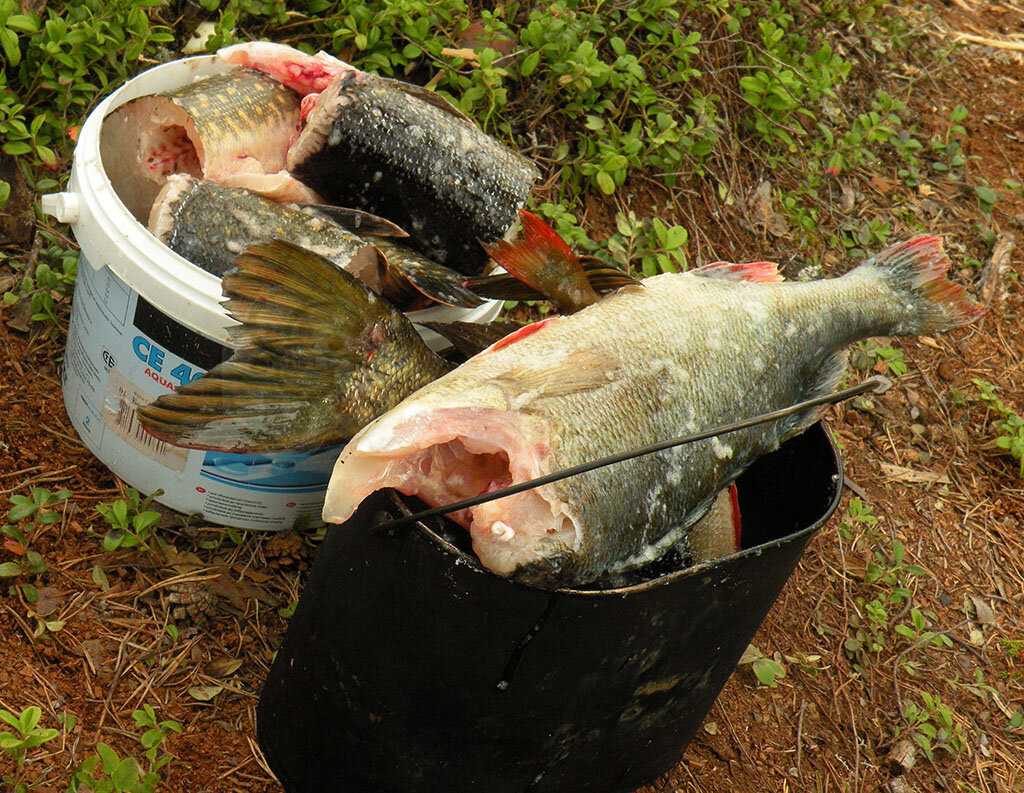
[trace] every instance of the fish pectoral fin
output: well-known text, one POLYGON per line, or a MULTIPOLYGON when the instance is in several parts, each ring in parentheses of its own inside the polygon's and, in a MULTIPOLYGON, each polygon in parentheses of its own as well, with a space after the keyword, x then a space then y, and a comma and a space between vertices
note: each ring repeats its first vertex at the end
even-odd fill
MULTIPOLYGON (((464 278, 465 285, 478 294, 492 299, 524 301, 529 300, 544 300, 548 297, 537 288, 508 273, 464 278)), ((581 259, 585 278, 597 294, 605 294, 619 289, 625 286, 642 286, 642 282, 625 272, 600 260, 595 259, 585 260, 581 259)))
POLYGON ((397 238, 407 238, 410 234, 399 226, 386 218, 361 210, 325 204, 299 204, 304 208, 313 210, 331 220, 346 230, 360 236, 373 236, 397 238))
POLYGON ((453 344, 458 351, 467 357, 473 356, 521 327, 517 323, 509 321, 497 321, 488 323, 457 322, 423 322, 419 324, 434 331, 453 344))
POLYGON ((555 398, 581 393, 608 386, 616 381, 621 368, 618 358, 608 353, 596 351, 577 351, 566 357, 566 363, 560 367, 540 369, 524 365, 510 368, 494 381, 505 383, 517 392, 530 395, 532 400, 555 398))
POLYGON ((465 286, 466 277, 452 269, 421 257, 393 255, 389 257, 386 251, 381 251, 385 264, 385 274, 381 281, 381 294, 398 305, 405 305, 415 295, 422 296, 433 302, 455 307, 474 308, 484 304, 485 299, 465 286))
MULTIPOLYGON (((830 394, 837 390, 847 370, 849 353, 844 349, 825 359, 806 389, 799 397, 798 401, 808 400, 830 394)), ((781 425, 780 442, 800 433, 822 418, 831 406, 827 404, 813 407, 780 420, 781 425)))
POLYGON ((236 349, 231 358, 200 377, 138 411, 145 430, 177 446, 230 451, 258 452, 317 447, 343 441, 411 392, 451 368, 428 349, 409 320, 349 273, 324 258, 291 243, 278 241, 249 246, 222 280, 228 313, 242 324, 228 330, 236 349))

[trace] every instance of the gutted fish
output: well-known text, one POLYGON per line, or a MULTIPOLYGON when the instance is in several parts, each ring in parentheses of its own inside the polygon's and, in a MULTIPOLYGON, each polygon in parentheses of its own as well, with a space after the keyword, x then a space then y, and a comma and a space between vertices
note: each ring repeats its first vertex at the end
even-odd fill
MULTIPOLYGON (((344 522, 368 493, 389 486, 433 505, 447 504, 618 452, 782 408, 834 390, 845 369, 845 346, 869 336, 917 334, 947 329, 972 321, 983 311, 943 276, 949 263, 937 238, 925 237, 890 248, 840 278, 807 283, 780 283, 772 265, 714 265, 702 274, 666 274, 643 280, 643 288, 627 287, 578 312, 520 330, 422 388, 357 434, 339 456, 326 496, 324 520, 344 522)), ((819 419, 821 408, 596 470, 451 514, 470 532, 475 552, 491 571, 544 587, 577 585, 657 559, 667 548, 686 546, 690 527, 749 464, 819 419)))
POLYGON ((214 275, 221 276, 234 265, 236 257, 251 244, 280 239, 299 245, 326 258, 356 276, 376 292, 405 309, 433 301, 459 307, 481 306, 483 300, 461 285, 459 274, 433 262, 385 237, 357 235, 334 219, 340 216, 349 226, 388 230, 374 219, 326 207, 306 206, 269 200, 248 190, 224 187, 183 174, 171 175, 153 205, 149 220, 149 230, 176 253, 214 275))
POLYGON ((299 138, 299 95, 256 69, 237 69, 227 73, 214 75, 163 93, 142 97, 119 107, 104 119, 101 138, 101 154, 106 172, 120 198, 139 220, 145 222, 155 198, 169 174, 185 173, 227 185, 270 192, 279 197, 306 202, 318 201, 316 194, 284 173, 288 148, 299 138))
POLYGON ((411 246, 430 259, 467 274, 479 274, 488 260, 477 241, 501 238, 511 228, 539 172, 534 164, 485 133, 437 94, 415 86, 365 73, 322 53, 312 57, 282 45, 256 42, 227 48, 219 53, 228 62, 259 68, 309 97, 302 110, 309 113, 301 135, 288 152, 288 171, 331 203, 364 209, 390 219, 409 232, 411 246))

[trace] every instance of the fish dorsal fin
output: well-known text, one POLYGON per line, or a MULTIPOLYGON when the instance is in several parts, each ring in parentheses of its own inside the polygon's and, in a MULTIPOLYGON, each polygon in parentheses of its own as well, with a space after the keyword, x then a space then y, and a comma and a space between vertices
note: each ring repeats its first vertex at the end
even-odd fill
POLYGON ((229 314, 242 324, 228 330, 236 349, 231 358, 197 379, 139 409, 139 419, 148 432, 177 446, 247 453, 299 450, 340 443, 416 389, 448 370, 450 366, 430 352, 410 322, 399 311, 373 293, 356 278, 324 258, 293 244, 277 241, 250 246, 221 281, 229 314))
POLYGON ((718 261, 689 270, 692 275, 727 280, 753 282, 779 282, 785 280, 778 270, 778 265, 770 262, 733 263, 718 261))
POLYGON ((409 95, 427 103, 452 116, 470 125, 477 126, 475 122, 444 97, 437 93, 418 85, 412 84, 378 75, 377 79, 409 95))

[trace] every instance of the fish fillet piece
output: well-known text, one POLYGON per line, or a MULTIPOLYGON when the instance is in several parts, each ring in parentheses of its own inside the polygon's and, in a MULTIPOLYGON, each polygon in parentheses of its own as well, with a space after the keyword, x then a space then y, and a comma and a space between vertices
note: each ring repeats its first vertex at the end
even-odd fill
MULTIPOLYGON (((416 392, 354 436, 339 457, 325 498, 324 519, 335 524, 345 521, 369 492, 388 486, 437 506, 629 449, 779 409, 834 390, 845 368, 845 346, 874 335, 911 335, 948 329, 972 321, 983 311, 943 276, 949 263, 937 238, 925 237, 890 248, 840 278, 807 283, 776 283, 763 266, 718 265, 718 274, 666 274, 643 280, 643 288, 627 287, 572 315, 546 321, 536 330, 523 329, 416 392)), ((652 561, 670 547, 686 543, 688 531, 720 492, 752 462, 819 419, 819 409, 599 469, 478 506, 451 516, 470 531, 475 552, 489 570, 543 587, 573 586, 652 561)))
MULTIPOLYGON (((384 237, 356 234, 334 219, 346 215, 331 208, 274 201, 245 189, 229 188, 183 174, 171 175, 154 202, 148 225, 150 231, 175 252, 213 275, 222 276, 234 266, 236 257, 252 244, 279 239, 298 245, 325 258, 356 276, 368 287, 405 310, 434 301, 461 307, 476 307, 484 301, 461 285, 458 273, 438 265, 384 237)), ((377 229, 386 226, 356 212, 355 223, 377 229)))
POLYGON ((488 260, 478 241, 502 238, 513 225, 539 173, 535 165, 442 104, 440 97, 398 82, 358 72, 340 73, 319 97, 299 138, 288 154, 288 170, 331 203, 351 205, 391 219, 410 234, 409 245, 430 259, 467 274, 480 274, 488 260))
POLYGON ((276 176, 266 182, 266 189, 282 194, 287 183, 290 196, 300 194, 313 201, 316 193, 292 180, 285 170, 288 149, 299 136, 299 99, 297 94, 263 73, 250 69, 239 69, 223 74, 213 75, 166 92, 139 98, 119 107, 104 119, 101 136, 101 152, 105 170, 119 196, 133 214, 144 223, 158 191, 170 174, 185 173, 223 183, 256 187, 260 177, 276 176))

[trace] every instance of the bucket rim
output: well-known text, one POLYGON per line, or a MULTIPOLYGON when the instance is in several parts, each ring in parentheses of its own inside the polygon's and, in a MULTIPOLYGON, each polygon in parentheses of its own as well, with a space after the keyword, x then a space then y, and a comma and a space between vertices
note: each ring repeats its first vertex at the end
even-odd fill
MULTIPOLYGON (((831 518, 838 506, 844 490, 843 457, 827 427, 819 421, 807 429, 820 428, 837 465, 838 485, 823 514, 812 523, 796 531, 757 545, 720 557, 685 567, 633 585, 603 589, 587 589, 567 588, 545 589, 502 576, 484 567, 475 556, 461 549, 439 534, 422 521, 418 521, 412 525, 420 533, 454 558, 457 563, 467 565, 477 572, 491 576, 508 584, 532 591, 584 597, 620 597, 666 586, 684 578, 706 574, 725 561, 759 556, 767 551, 815 533, 831 518)), ((393 489, 388 489, 387 494, 392 503, 406 516, 413 514, 407 503, 404 495, 393 489)))

